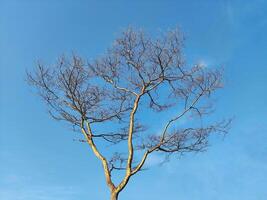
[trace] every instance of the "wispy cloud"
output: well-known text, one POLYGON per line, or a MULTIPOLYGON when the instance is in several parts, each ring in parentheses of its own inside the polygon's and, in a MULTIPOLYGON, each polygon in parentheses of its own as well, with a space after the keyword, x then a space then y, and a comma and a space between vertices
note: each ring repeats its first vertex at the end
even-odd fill
MULTIPOLYGON (((264 12, 264 8, 266 7, 266 1, 260 0, 256 0, 252 2, 248 1, 243 1, 241 4, 235 1, 225 1, 223 9, 224 9, 226 19, 230 25, 235 26, 241 25, 243 21, 250 17, 254 15, 257 15, 264 12)), ((259 18, 259 20, 254 22, 257 23, 259 23, 265 20, 263 18, 259 18)))
POLYGON ((29 177, 13 174, 5 174, 7 175, 2 175, 0 185, 0 199, 7 200, 61 200, 59 199, 69 200, 81 193, 80 188, 73 186, 69 185, 45 184, 41 183, 37 184, 29 177))
POLYGON ((53 185, 49 186, 45 185, 47 186, 26 186, 19 188, 14 187, 2 188, 0 190, 0 195, 1 199, 8 200, 58 200, 62 199, 66 200, 70 200, 79 193, 79 192, 78 188, 76 188, 69 186, 59 186, 53 185))
POLYGON ((151 167, 156 166, 162 164, 165 160, 165 156, 158 154, 153 154, 149 155, 149 156, 146 162, 145 167, 151 167))

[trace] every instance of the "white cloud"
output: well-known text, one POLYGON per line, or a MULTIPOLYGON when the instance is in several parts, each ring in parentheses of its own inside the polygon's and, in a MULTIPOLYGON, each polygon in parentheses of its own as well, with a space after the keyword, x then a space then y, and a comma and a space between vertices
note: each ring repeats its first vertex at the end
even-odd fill
POLYGON ((206 68, 208 65, 207 61, 203 60, 199 60, 198 65, 203 68, 206 68))
POLYGON ((162 164, 165 158, 164 156, 157 154, 154 153, 153 155, 153 153, 148 156, 150 157, 148 157, 146 162, 145 167, 151 167, 162 164))

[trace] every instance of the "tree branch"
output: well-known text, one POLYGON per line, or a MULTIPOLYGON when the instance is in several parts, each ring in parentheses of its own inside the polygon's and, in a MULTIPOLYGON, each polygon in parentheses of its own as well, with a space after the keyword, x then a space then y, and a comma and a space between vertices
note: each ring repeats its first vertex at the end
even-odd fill
POLYGON ((93 140, 92 135, 93 135, 91 130, 90 125, 88 122, 85 122, 86 123, 87 131, 84 129, 84 124, 83 120, 81 124, 81 129, 83 134, 92 150, 96 157, 99 158, 102 163, 104 171, 105 176, 106 178, 106 182, 109 187, 111 191, 115 190, 116 187, 115 186, 111 179, 111 176, 110 171, 108 165, 108 163, 105 157, 100 153, 95 144, 93 140))

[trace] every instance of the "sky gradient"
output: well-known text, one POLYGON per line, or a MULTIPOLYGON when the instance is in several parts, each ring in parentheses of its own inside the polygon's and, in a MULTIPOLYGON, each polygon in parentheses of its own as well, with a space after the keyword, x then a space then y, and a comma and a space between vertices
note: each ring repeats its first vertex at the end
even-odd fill
POLYGON ((159 165, 160 157, 154 156, 150 160, 151 169, 134 177, 120 196, 121 200, 163 200, 266 200, 267 194, 267 128, 266 124, 267 104, 267 2, 263 0, 247 1, 238 0, 228 1, 185 1, 164 0, 130 1, 114 0, 110 1, 64 0, 0 0, 0 199, 7 200, 81 200, 85 199, 100 200, 108 199, 109 193, 99 161, 92 154, 87 146, 73 141, 76 136, 66 124, 53 121, 48 115, 44 105, 28 86, 26 82, 26 69, 32 69, 38 59, 50 65, 54 63, 59 55, 75 53, 89 59, 103 54, 123 28, 130 26, 141 28, 152 34, 179 26, 186 37, 184 54, 188 63, 200 62, 209 67, 223 66, 225 70, 225 89, 219 93, 217 101, 217 115, 221 117, 235 117, 230 133, 223 139, 213 139, 210 147, 207 152, 200 154, 191 154, 181 158, 174 158, 163 166, 159 165))

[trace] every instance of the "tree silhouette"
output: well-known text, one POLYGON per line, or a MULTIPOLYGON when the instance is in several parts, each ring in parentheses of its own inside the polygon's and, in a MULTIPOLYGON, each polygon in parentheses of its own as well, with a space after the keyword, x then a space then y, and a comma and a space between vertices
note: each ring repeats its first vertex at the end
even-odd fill
POLYGON ((221 70, 213 68, 206 68, 201 65, 188 66, 184 61, 182 53, 184 39, 178 30, 169 31, 156 38, 150 37, 142 31, 129 28, 121 34, 107 51, 105 55, 92 61, 88 61, 76 55, 69 57, 61 56, 55 66, 45 66, 39 63, 34 71, 27 74, 29 83, 37 89, 38 93, 46 103, 49 108, 49 112, 54 119, 69 122, 75 129, 81 131, 83 138, 78 141, 87 142, 92 151, 102 164, 107 184, 111 193, 111 200, 117 200, 119 194, 125 187, 132 176, 141 171, 150 154, 158 152, 168 157, 175 154, 181 154, 189 152, 201 152, 207 148, 209 135, 216 133, 227 133, 230 120, 215 122, 209 117, 213 110, 213 102, 211 96, 218 89, 222 88, 222 75, 221 70), (116 171, 123 172, 125 176, 116 184, 112 178, 116 171), (156 122, 149 120, 147 113, 153 113, 161 119, 156 122), (163 126, 161 130, 156 131, 152 128, 154 123, 163 126), (177 124, 182 118, 187 121, 182 124, 177 124), (112 144, 107 147, 104 143, 112 144))

